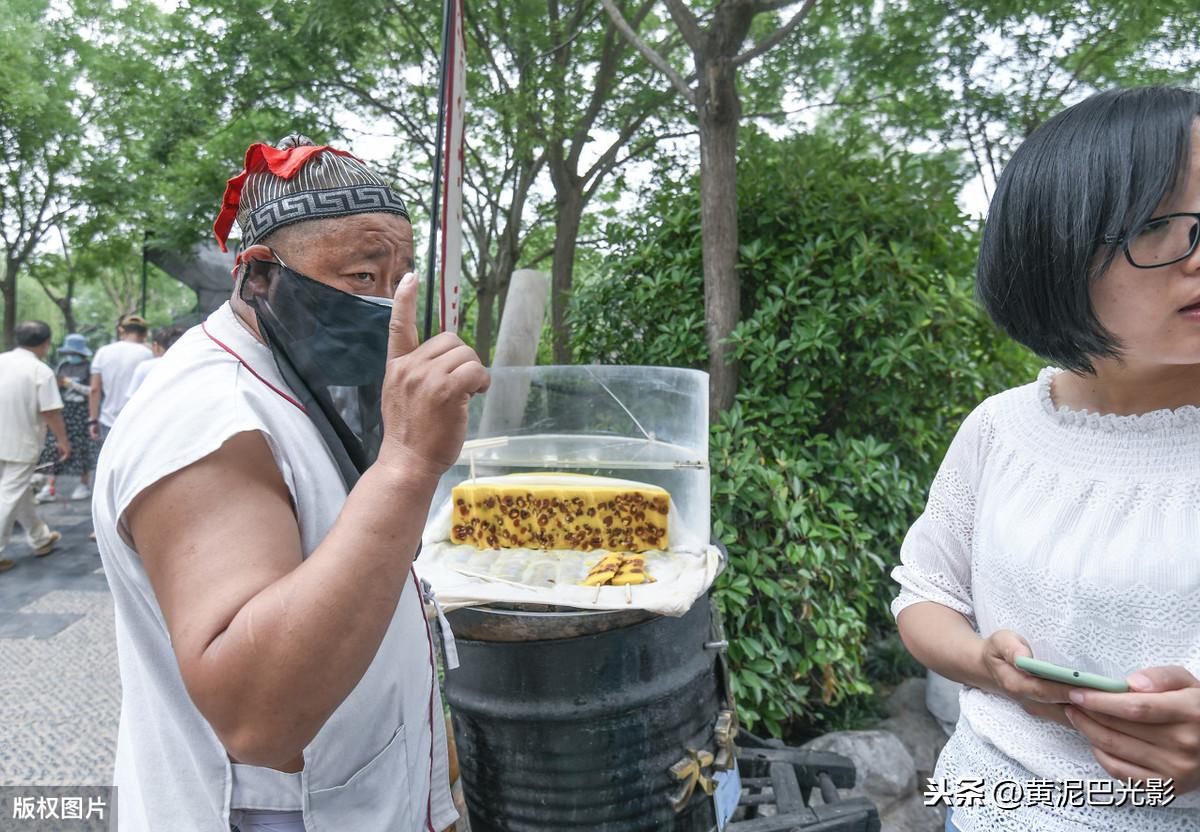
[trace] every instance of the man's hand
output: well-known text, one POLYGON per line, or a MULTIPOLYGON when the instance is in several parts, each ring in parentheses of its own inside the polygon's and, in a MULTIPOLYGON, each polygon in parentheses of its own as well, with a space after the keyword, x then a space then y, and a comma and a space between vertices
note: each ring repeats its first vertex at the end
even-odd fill
POLYGON ((58 456, 57 461, 61 463, 69 457, 71 452, 71 447, 60 408, 42 412, 41 417, 54 437, 58 448, 58 456))
POLYGON ((1172 778, 1178 795, 1200 788, 1200 680, 1182 666, 1164 666, 1142 670, 1127 677, 1131 692, 1113 693, 1075 688, 1069 696, 1074 705, 1066 708, 1066 716, 1091 744, 1094 756, 1108 773, 1118 779, 1172 778))
POLYGON ((1077 689, 1065 684, 1042 679, 1017 668, 1014 661, 1017 656, 1033 657, 1032 650, 1023 637, 1010 630, 999 630, 983 641, 983 662, 987 673, 998 691, 1013 699, 1029 714, 1052 720, 1069 727, 1062 703, 1068 702, 1071 691, 1077 689))
POLYGON ((390 330, 387 367, 382 394, 383 441, 378 463, 399 469, 415 467, 440 477, 457 460, 466 431, 468 403, 472 395, 486 391, 490 383, 490 376, 475 352, 453 333, 441 333, 423 344, 419 343, 416 324, 418 285, 415 275, 410 273, 402 279, 395 295, 390 330))

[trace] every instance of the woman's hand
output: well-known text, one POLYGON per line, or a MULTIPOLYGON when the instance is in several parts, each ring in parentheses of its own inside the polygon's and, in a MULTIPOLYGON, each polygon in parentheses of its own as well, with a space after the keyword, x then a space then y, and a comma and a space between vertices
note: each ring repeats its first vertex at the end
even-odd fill
POLYGON ((1027 713, 1071 727, 1065 715, 1063 703, 1068 703, 1071 691, 1076 689, 1071 686, 1039 678, 1017 668, 1014 661, 1017 656, 1033 657, 1032 650, 1023 637, 1010 630, 999 630, 983 641, 983 664, 987 678, 992 681, 994 691, 1001 693, 1016 701, 1027 713))
POLYGON ((1074 706, 1066 706, 1066 716, 1091 744, 1094 756, 1108 773, 1118 779, 1168 778, 1174 780, 1174 791, 1177 795, 1200 788, 1200 680, 1182 666, 1166 666, 1146 669, 1129 676, 1130 693, 1112 693, 1074 688, 1069 696, 1074 706))

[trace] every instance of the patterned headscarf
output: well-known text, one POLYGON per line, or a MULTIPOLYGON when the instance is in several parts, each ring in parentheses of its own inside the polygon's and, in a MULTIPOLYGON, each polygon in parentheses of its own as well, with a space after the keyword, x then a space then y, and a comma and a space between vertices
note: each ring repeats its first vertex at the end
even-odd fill
POLYGON ((257 143, 247 149, 243 171, 228 181, 221 209, 212 227, 223 252, 235 218, 241 232, 243 248, 256 244, 277 229, 300 221, 375 212, 393 213, 409 219, 405 204, 383 179, 350 153, 327 146, 315 146, 308 137, 293 133, 279 142, 278 147, 257 143))

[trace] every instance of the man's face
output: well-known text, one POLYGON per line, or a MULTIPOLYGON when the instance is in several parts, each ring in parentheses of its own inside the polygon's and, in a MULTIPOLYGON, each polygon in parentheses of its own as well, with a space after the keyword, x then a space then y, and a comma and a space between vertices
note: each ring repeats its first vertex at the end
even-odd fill
POLYGON ((339 290, 354 294, 389 298, 393 296, 401 279, 415 268, 412 229, 410 222, 398 215, 385 213, 369 213, 339 218, 307 221, 283 228, 268 239, 268 245, 252 246, 243 253, 244 258, 271 259, 271 249, 291 269, 339 290))

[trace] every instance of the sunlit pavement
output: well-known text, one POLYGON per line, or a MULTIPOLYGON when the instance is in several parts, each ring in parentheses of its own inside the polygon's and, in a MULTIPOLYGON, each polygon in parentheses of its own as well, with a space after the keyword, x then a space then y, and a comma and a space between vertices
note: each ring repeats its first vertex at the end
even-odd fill
MULTIPOLYGON (((113 629, 113 607, 95 543, 91 541, 90 500, 71 502, 61 498, 38 506, 44 520, 64 537, 52 554, 35 559, 18 528, 3 555, 15 561, 15 568, 0 574, 0 785, 108 785, 111 781, 120 703, 120 685, 113 629)), ((78 480, 62 476, 59 480, 59 495, 70 494, 78 480)))

